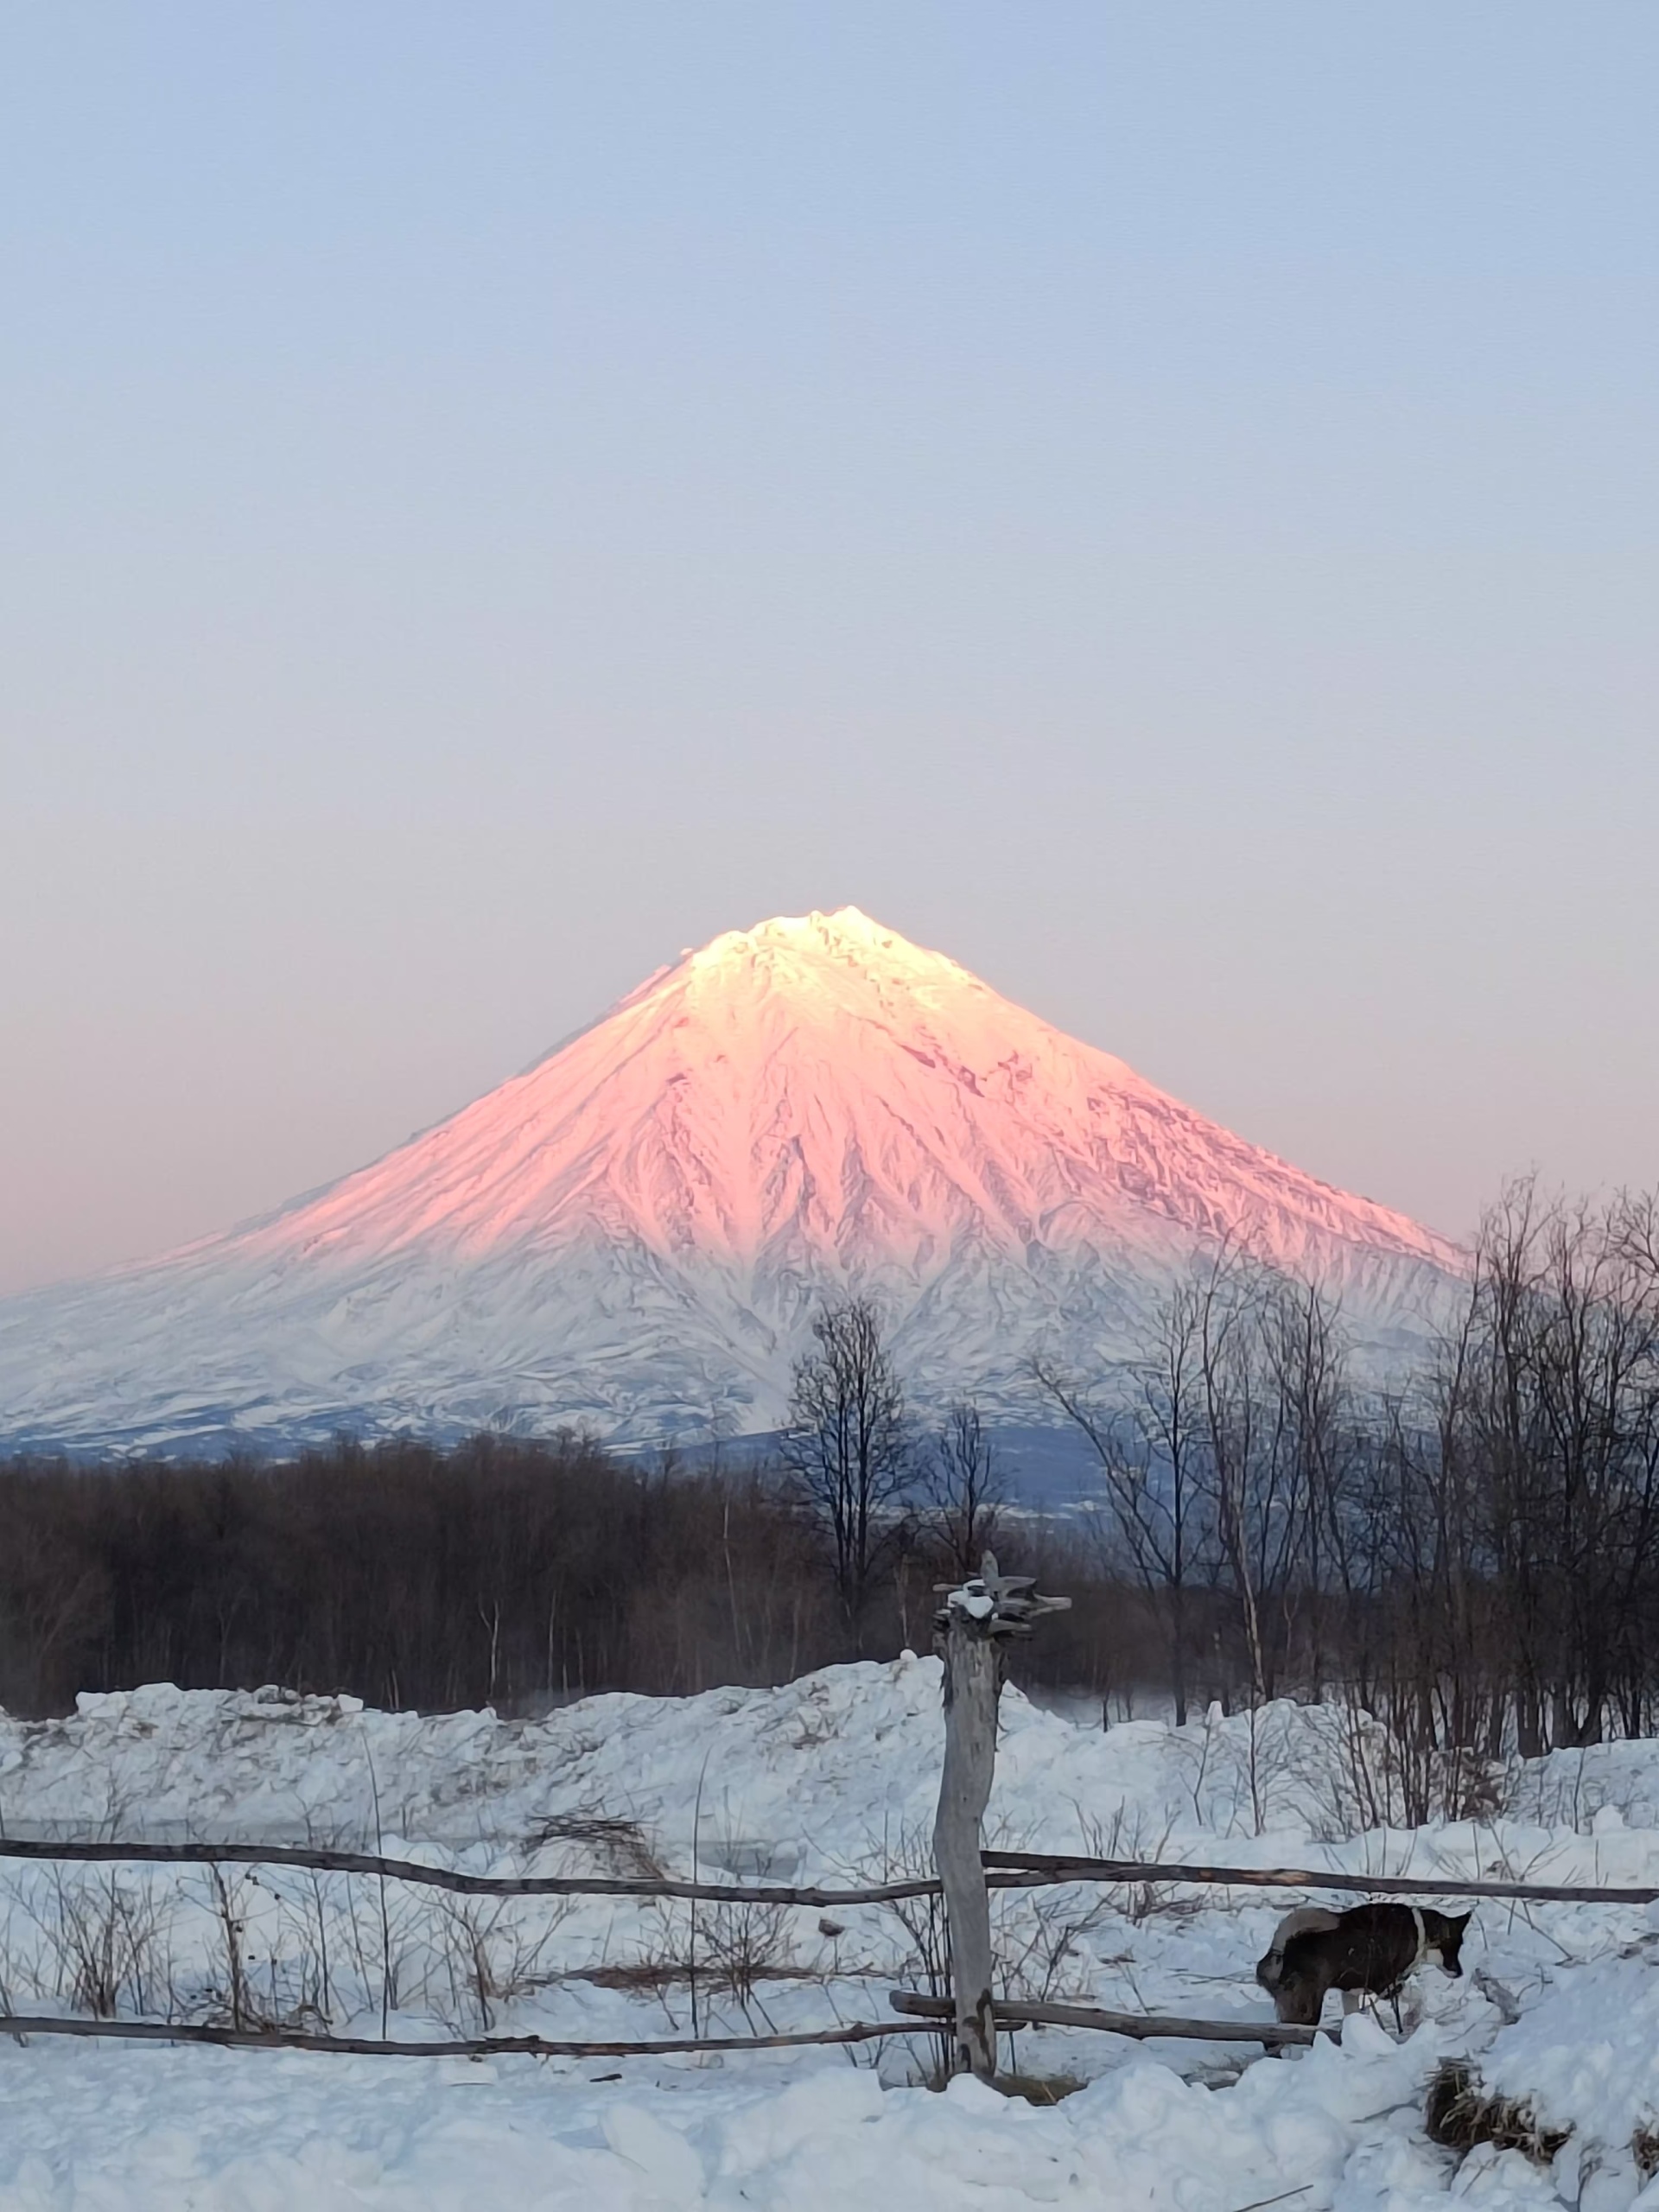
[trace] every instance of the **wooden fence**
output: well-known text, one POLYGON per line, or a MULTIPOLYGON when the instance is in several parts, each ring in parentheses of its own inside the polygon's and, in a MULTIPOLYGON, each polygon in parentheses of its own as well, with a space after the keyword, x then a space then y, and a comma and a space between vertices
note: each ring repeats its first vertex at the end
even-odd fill
POLYGON ((1030 1634, 1042 1617, 1067 1601, 1037 1597, 1028 1579, 1001 1577, 988 1554, 981 1576, 944 1592, 935 1629, 944 1666, 945 1755, 933 1841, 937 1875, 856 1888, 690 1879, 663 1876, 479 1875, 377 1854, 315 1847, 0 1839, 0 1859, 143 1866, 264 1866, 362 1877, 481 1897, 626 1897, 836 1910, 942 1897, 949 1936, 951 1996, 894 1990, 889 2001, 902 2018, 762 2036, 681 2037, 641 2041, 565 2040, 524 2035, 426 2041, 346 2037, 290 2029, 100 2018, 0 2015, 0 2036, 48 2035, 423 2057, 510 2054, 591 2059, 846 2045, 920 2033, 945 2034, 957 2068, 993 2077, 998 2029, 1046 2024, 1281 2049, 1310 2044, 1327 2030, 1265 2021, 1188 2019, 993 1996, 988 1892, 1082 1884, 1197 1885, 1232 1891, 1294 1890, 1389 1897, 1445 1897, 1643 1905, 1659 1902, 1659 1886, 1617 1887, 1351 1873, 1316 1867, 1269 1869, 983 1849, 982 1823, 993 1779, 998 1705, 1007 1639, 1030 1634))
MULTIPOLYGON (((224 1843, 153 1843, 0 1837, 0 1859, 68 1863, 274 1866, 365 1876, 480 1897, 632 1897, 823 1909, 874 1905, 942 1894, 943 1885, 937 1875, 857 1888, 696 1880, 671 1877, 482 1876, 410 1860, 324 1847, 224 1843)), ((1249 1889, 1323 1890, 1368 1897, 1440 1897, 1641 1906, 1659 1902, 1659 1885, 1617 1886, 1550 1884, 1447 1876, 1434 1878, 1353 1873, 1327 1867, 1267 1868, 986 1849, 979 1853, 988 1890, 1022 1890, 1078 1884, 1187 1885, 1249 1889)))
MULTIPOLYGON (((624 1897, 824 1909, 874 1906, 943 1894, 938 1877, 853 1887, 688 1880, 667 1876, 479 1875, 377 1854, 314 1847, 24 1839, 0 1837, 0 1860, 133 1866, 260 1866, 365 1877, 482 1897, 624 1897)), ((899 2020, 841 2024, 817 2030, 753 2036, 682 2037, 645 2040, 566 2040, 529 2035, 423 2040, 348 2037, 288 2029, 67 2017, 0 2015, 0 2035, 92 2037, 379 2056, 437 2057, 506 2055, 595 2059, 855 2044, 939 2031, 955 2018, 954 1999, 899 1990, 889 1999, 899 2020)), ((1287 1890, 1376 1896, 1637 1905, 1659 1903, 1659 1886, 1600 1887, 1482 1879, 1355 1874, 1322 1867, 1261 1868, 985 1849, 980 1855, 987 1889, 1022 1890, 1079 1884, 1187 1885, 1236 1891, 1287 1890)), ((1208 2020, 999 1997, 992 2001, 995 2030, 1050 2025, 1099 2030, 1141 2038, 1179 2038, 1276 2048, 1311 2044, 1316 2030, 1262 2020, 1208 2020)))

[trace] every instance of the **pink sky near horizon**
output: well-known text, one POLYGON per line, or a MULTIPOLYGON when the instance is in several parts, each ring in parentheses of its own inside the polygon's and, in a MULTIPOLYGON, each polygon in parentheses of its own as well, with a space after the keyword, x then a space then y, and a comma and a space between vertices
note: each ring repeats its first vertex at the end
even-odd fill
POLYGON ((188 0, 153 15, 92 5, 19 15, 0 32, 0 239, 13 309, 0 334, 0 386, 16 433, 0 453, 0 1294, 161 1251, 357 1168, 503 1081, 687 946, 772 915, 855 904, 1239 1135, 1325 1179, 1459 1236, 1510 1173, 1577 1187, 1659 1184, 1659 1043, 1651 824, 1659 816, 1659 483, 1654 13, 1627 0, 1572 18, 1537 0, 1333 12, 1310 0, 1007 10, 984 0, 855 0, 834 11, 499 7, 486 19, 380 0, 231 14, 188 0))

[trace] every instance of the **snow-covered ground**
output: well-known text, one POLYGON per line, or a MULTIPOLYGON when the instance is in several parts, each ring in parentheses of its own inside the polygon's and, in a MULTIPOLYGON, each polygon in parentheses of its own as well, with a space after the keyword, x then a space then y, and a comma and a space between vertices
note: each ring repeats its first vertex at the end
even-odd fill
MULTIPOLYGON (((0 2211, 277 2212, 277 2208, 858 2207, 1141 2206, 1179 2212, 1405 2212, 1453 2192, 1496 2209, 1569 2203, 1619 2212, 1642 2190, 1648 2131, 1659 2130, 1659 1916, 1640 1908, 1484 1905, 1476 1912, 1459 1982, 1425 1973, 1399 2037, 1391 2015, 1351 2021, 1341 2043, 1277 2062, 1245 2045, 1148 2044, 1060 2030, 1020 2035, 1013 2056, 1023 2073, 1084 2084, 1042 2109, 960 2082, 943 2096, 919 2084, 933 2060, 927 2039, 715 2058, 391 2060, 60 2043, 0 2044, 0 2211), (1425 2137, 1427 2083, 1443 2057, 1471 2058, 1485 2082, 1570 2138, 1550 2167, 1484 2147, 1460 2161, 1425 2137)), ((942 1745, 937 1662, 909 1657, 686 1700, 593 1698, 537 1722, 370 1713, 350 1700, 152 1690, 86 1700, 67 1721, 0 1724, 0 1819, 7 1833, 332 1841, 492 1871, 663 1870, 849 1885, 923 1868, 942 1745)), ((73 2010, 99 1981, 124 2012, 264 2018, 414 2037, 489 2031, 594 2038, 759 2031, 888 2018, 887 1990, 923 1978, 938 1936, 925 1906, 817 1911, 585 1900, 490 1904, 296 1873, 0 1866, 0 1971, 14 2012, 73 2010)), ((1327 1708, 1091 1730, 1006 1694, 991 1840, 1187 1860, 1626 1885, 1659 1884, 1659 1745, 1613 1745, 1516 1770, 1499 1815, 1416 1828, 1368 1827, 1360 1807, 1381 1773, 1375 1748, 1327 1708)), ((1264 2015, 1250 1969, 1285 1905, 1187 1890, 1069 1889, 998 1899, 1005 1979, 1021 1993, 1224 2018, 1264 2015)))

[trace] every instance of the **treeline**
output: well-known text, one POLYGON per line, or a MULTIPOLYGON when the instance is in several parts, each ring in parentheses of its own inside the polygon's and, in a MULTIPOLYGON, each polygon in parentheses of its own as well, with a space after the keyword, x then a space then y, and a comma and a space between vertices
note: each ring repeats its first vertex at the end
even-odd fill
POLYGON ((1179 1286, 1163 1303, 1142 1356, 1105 1379, 1044 1375, 1052 1398, 1089 1436, 1098 1459, 1110 1554, 1132 1569, 1162 1624, 1162 1678, 1184 1712, 1199 1673, 1243 1700, 1336 1694, 1384 1720, 1419 1805, 1451 1767, 1652 1731, 1659 1716, 1659 1216, 1651 1199, 1568 1206, 1521 1184, 1484 1221, 1465 1294, 1436 1352, 1402 1393, 1385 1396, 1360 1385, 1338 1312, 1319 1291, 1237 1259, 1221 1259, 1179 1286))
POLYGON ((252 1687, 271 1681, 308 1690, 347 1690, 388 1708, 543 1705, 580 1689, 685 1689, 808 1665, 822 1644, 822 1593, 804 1567, 801 1532, 748 1480, 677 1477, 628 1468, 576 1439, 522 1445, 483 1438, 451 1452, 397 1442, 366 1450, 345 1443, 280 1465, 13 1466, 0 1474, 0 1703, 27 1713, 60 1711, 79 1688, 117 1688, 161 1679, 188 1688, 252 1687))
MULTIPOLYGON (((287 1686, 353 1693, 386 1708, 538 1710, 575 1694, 611 1689, 680 1694, 727 1683, 771 1684, 855 1654, 928 1647, 934 1582, 956 1573, 944 1535, 916 1520, 883 1551, 881 1580, 853 1624, 840 1599, 830 1541, 778 1469, 701 1471, 630 1465, 577 1439, 526 1444, 483 1438, 451 1452, 399 1442, 364 1450, 346 1444, 283 1465, 73 1466, 17 1462, 0 1469, 0 1706, 27 1716, 67 1711, 76 1694, 167 1680, 186 1688, 287 1686)), ((1048 1673, 1067 1681, 1128 1678, 1134 1637, 1147 1633, 1131 1605, 1084 1604, 1044 1652, 1048 1673)), ((1094 1564, 1082 1558, 1052 1568, 1068 1588, 1094 1564)))

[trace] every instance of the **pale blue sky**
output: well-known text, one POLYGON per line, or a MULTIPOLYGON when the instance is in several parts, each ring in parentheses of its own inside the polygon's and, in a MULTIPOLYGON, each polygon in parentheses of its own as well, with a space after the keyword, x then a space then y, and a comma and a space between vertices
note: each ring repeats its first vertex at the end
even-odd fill
POLYGON ((854 901, 1308 1169, 1461 1231, 1504 1173, 1533 1165, 1567 1184, 1659 1180, 1655 609, 1659 607, 1659 8, 1624 4, 1203 0, 443 6, 381 0, 256 7, 41 2, 0 22, 0 1288, 88 1268, 210 1230, 358 1164, 508 1074, 683 945, 768 914, 854 901))

